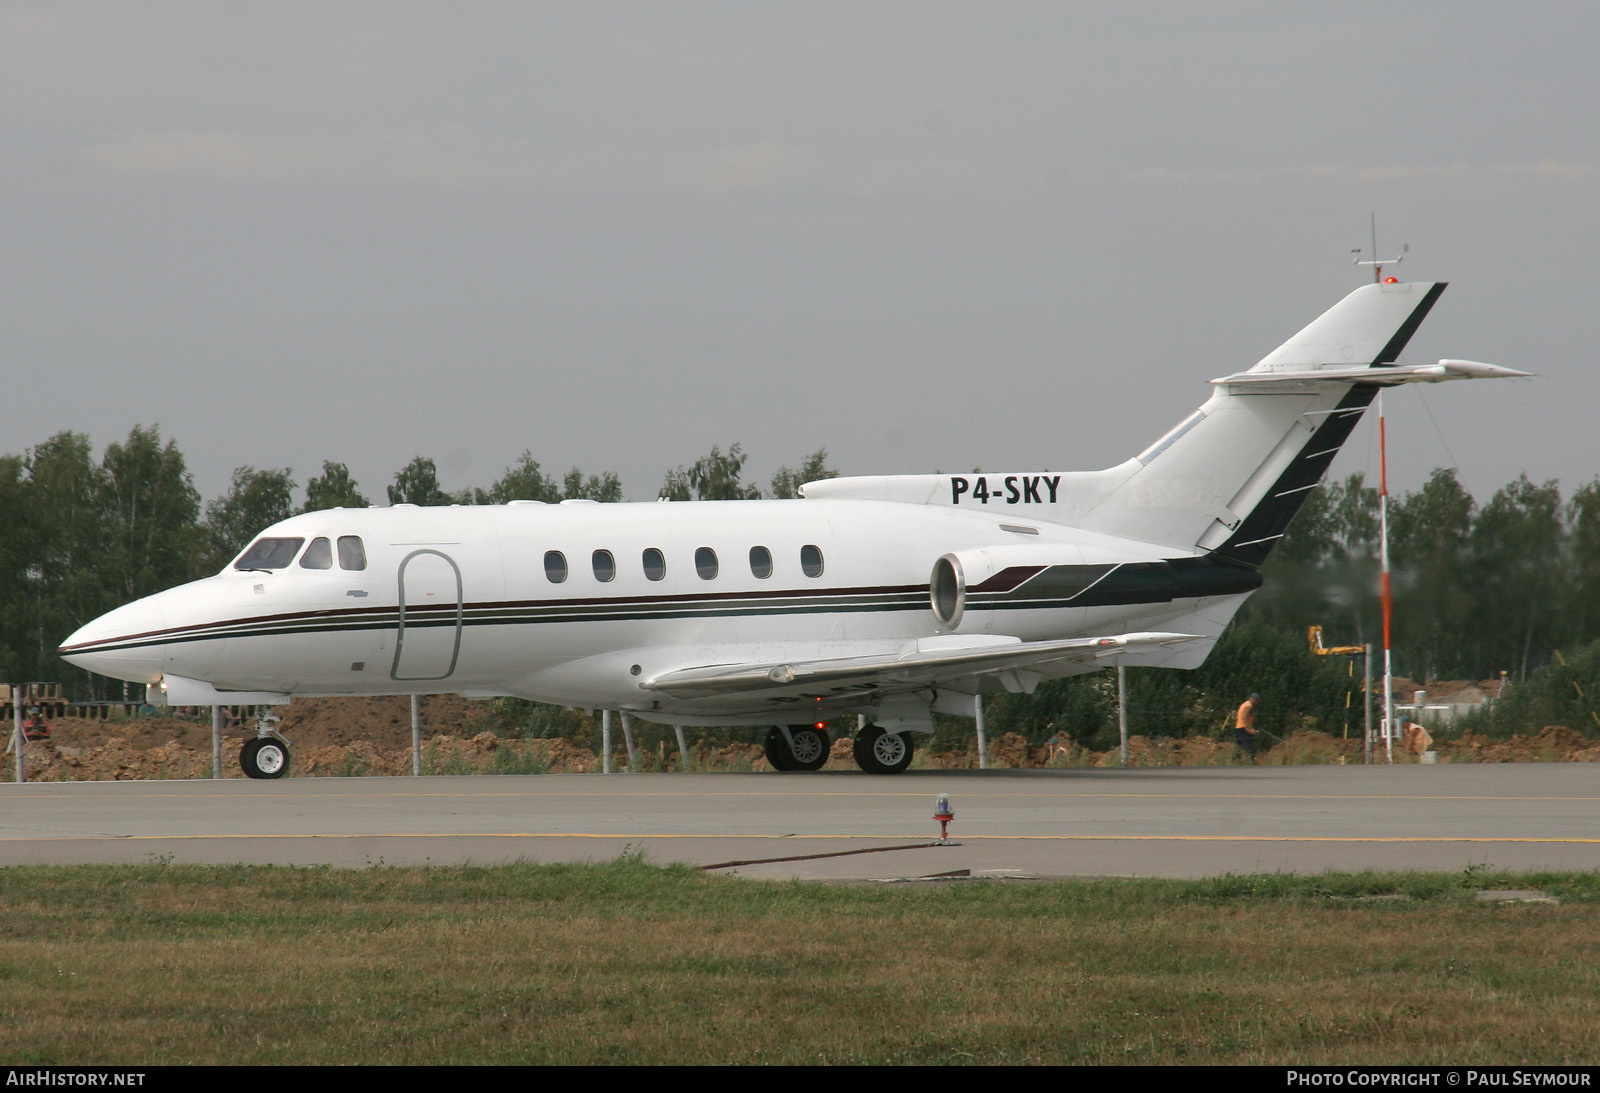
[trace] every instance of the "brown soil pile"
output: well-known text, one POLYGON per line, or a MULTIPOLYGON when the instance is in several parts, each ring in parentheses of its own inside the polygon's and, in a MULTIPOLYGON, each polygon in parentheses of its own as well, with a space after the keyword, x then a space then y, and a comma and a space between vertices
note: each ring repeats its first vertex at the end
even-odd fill
MULTIPOLYGON (((195 719, 162 716, 115 720, 60 718, 52 722, 51 741, 28 744, 26 769, 28 780, 99 780, 209 777, 211 770, 211 724, 208 710, 195 719)), ((287 706, 280 730, 293 746, 295 773, 409 773, 411 766, 409 698, 304 699, 287 706)), ((425 748, 437 734, 453 741, 459 734, 477 735, 486 716, 482 705, 454 696, 431 696, 421 699, 422 727, 425 748)), ((226 777, 243 777, 237 760, 242 743, 255 733, 253 723, 226 727, 223 742, 223 770, 226 777)), ((6 756, 4 777, 11 776, 13 757, 6 756)))
MULTIPOLYGON (((27 745, 27 778, 36 781, 198 778, 210 776, 211 732, 208 714, 197 720, 155 717, 116 721, 62 718, 53 723, 52 741, 27 745)), ((293 774, 318 776, 403 775, 412 772, 409 698, 301 699, 287 707, 280 730, 294 747, 293 774)), ((595 749, 565 740, 506 741, 485 730, 490 721, 488 704, 452 696, 430 696, 421 700, 424 773, 586 773, 601 768, 595 749)), ((1441 762, 1600 762, 1600 744, 1565 726, 1547 726, 1538 733, 1499 741, 1470 734, 1434 745, 1441 762)), ((1129 737, 1129 763, 1134 766, 1210 766, 1236 764, 1240 759, 1231 739, 1129 737)), ((991 741, 991 766, 1001 768, 1048 767, 1112 767, 1120 765, 1119 750, 1091 751, 1070 743, 1034 749, 1018 734, 1006 733, 991 741)), ((1277 743, 1264 738, 1259 764, 1361 763, 1361 743, 1302 730, 1277 743)), ((759 742, 694 746, 689 764, 696 770, 768 770, 759 742)), ((918 765, 941 769, 974 769, 978 765, 975 739, 963 750, 918 754, 918 765)), ((637 768, 654 771, 679 770, 680 759, 672 743, 660 741, 640 751, 637 768)), ((225 729, 222 766, 225 777, 241 777, 237 754, 254 727, 246 723, 225 729)), ((849 738, 834 740, 829 769, 855 769, 849 738)), ((624 770, 628 761, 618 732, 613 767, 624 770)), ((7 755, 0 778, 10 779, 12 759, 7 755)), ((1397 749, 1396 762, 1416 762, 1416 758, 1397 749)))
MULTIPOLYGON (((1225 740, 1208 737, 1160 738, 1130 735, 1128 766, 1235 766, 1241 759, 1231 738, 1225 740)), ((1007 733, 990 743, 990 766, 997 768, 1027 768, 1116 767, 1121 765, 1120 748, 1094 752, 1069 742, 1050 747, 1032 748, 1017 734, 1007 733)), ((1361 758, 1360 740, 1344 741, 1315 732, 1303 731, 1294 733, 1283 742, 1258 753, 1259 765, 1359 762, 1361 758)), ((948 769, 976 769, 977 755, 975 743, 963 752, 948 752, 926 756, 925 764, 930 767, 948 769)))
POLYGON ((1509 762, 1600 762, 1600 741, 1588 740, 1575 730, 1564 725, 1550 725, 1534 735, 1518 735, 1506 740, 1491 739, 1467 732, 1455 741, 1439 742, 1434 746, 1442 761, 1502 763, 1509 762))

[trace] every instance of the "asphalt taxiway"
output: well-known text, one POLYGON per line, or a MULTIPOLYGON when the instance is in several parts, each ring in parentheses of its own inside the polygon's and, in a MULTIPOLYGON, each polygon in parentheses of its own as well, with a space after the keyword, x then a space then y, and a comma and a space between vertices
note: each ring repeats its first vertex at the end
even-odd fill
POLYGON ((1600 868, 1600 766, 1588 764, 1460 765, 1386 767, 1137 768, 1128 770, 915 771, 889 778, 844 771, 800 774, 649 774, 505 776, 0 784, 0 864, 152 861, 337 865, 600 860, 635 851, 656 862, 685 862, 748 876, 847 879, 911 878, 947 874, 1042 876, 1125 875, 1189 877, 1252 872, 1383 869, 1456 870, 1468 867, 1584 869, 1600 868), (935 799, 940 792, 952 795, 952 845, 936 845, 935 799))

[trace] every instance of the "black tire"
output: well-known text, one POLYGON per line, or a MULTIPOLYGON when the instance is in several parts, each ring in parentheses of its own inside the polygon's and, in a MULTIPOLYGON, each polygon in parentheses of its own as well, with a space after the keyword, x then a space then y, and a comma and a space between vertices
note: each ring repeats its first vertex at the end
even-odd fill
POLYGON ((895 774, 904 771, 911 763, 913 752, 913 742, 909 733, 891 734, 876 725, 871 725, 856 735, 853 745, 853 753, 857 764, 864 772, 876 774, 895 774))
POLYGON ((764 752, 770 766, 776 771, 792 771, 798 769, 793 756, 781 730, 775 727, 768 732, 764 742, 764 752))
POLYGON ((810 771, 817 770, 826 764, 830 756, 831 742, 826 731, 811 724, 790 726, 790 736, 793 742, 791 753, 792 769, 810 771))
POLYGON ((240 764, 246 776, 253 779, 274 779, 283 777, 289 769, 290 755, 288 747, 279 740, 269 737, 258 737, 247 741, 241 750, 240 764))

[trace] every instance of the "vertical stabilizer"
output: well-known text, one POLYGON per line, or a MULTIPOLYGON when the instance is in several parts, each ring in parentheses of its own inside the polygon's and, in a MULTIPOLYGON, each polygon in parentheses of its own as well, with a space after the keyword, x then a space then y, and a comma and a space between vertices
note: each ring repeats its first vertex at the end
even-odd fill
POLYGON ((1135 459, 1114 470, 1127 471, 1077 520, 1080 527, 1183 549, 1205 549, 1253 565, 1264 561, 1311 489, 1315 488, 1378 389, 1387 366, 1391 366, 1446 286, 1442 283, 1371 284, 1355 290, 1247 371, 1220 381, 1209 401, 1135 459), (1374 382, 1363 382, 1362 370, 1372 371, 1374 382))

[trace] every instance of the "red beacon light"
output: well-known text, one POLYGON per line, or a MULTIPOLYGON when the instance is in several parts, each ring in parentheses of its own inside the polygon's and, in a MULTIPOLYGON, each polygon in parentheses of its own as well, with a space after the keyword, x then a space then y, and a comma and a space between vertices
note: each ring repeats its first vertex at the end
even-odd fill
POLYGON ((1384 283, 1389 284, 1393 284, 1398 283, 1398 278, 1392 276, 1384 278, 1384 283))

